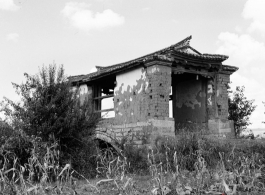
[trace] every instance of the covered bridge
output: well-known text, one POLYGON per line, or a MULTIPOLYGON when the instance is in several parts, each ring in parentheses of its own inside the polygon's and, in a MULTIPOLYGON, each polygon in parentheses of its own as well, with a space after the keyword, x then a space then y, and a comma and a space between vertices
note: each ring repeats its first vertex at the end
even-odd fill
POLYGON ((203 126, 207 133, 218 136, 234 136, 233 122, 228 120, 228 97, 227 88, 230 81, 230 75, 239 68, 222 64, 229 57, 224 55, 210 54, 202 54, 190 46, 191 36, 173 45, 150 54, 122 63, 104 67, 96 66, 97 71, 89 74, 70 77, 72 86, 79 89, 81 101, 87 98, 93 99, 93 105, 94 111, 102 116, 107 113, 112 117, 107 118, 103 118, 97 128, 97 132, 96 137, 111 143, 115 140, 120 140, 126 138, 136 145, 151 143, 157 135, 168 136, 174 136, 180 128, 186 125, 195 124, 199 126, 203 126), (103 105, 108 101, 108 104, 103 105))

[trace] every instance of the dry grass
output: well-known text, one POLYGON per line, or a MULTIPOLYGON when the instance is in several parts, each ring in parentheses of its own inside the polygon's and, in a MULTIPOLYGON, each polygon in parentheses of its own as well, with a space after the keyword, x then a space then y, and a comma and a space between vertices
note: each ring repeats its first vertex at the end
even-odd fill
POLYGON ((44 156, 40 157, 33 148, 32 152, 27 164, 21 165, 16 156, 10 153, 2 153, 2 158, 0 162, 0 195, 42 195, 65 194, 73 195, 80 194, 99 194, 103 195, 126 194, 177 194, 181 195, 190 194, 225 194, 229 195, 240 194, 264 194, 265 190, 264 183, 265 179, 263 173, 264 165, 262 160, 258 153, 246 154, 238 153, 234 146, 228 154, 220 152, 216 155, 219 159, 215 167, 209 166, 205 158, 206 152, 203 147, 202 139, 190 139, 199 142, 199 147, 195 150, 190 150, 187 155, 186 150, 184 154, 192 159, 193 164, 188 171, 183 164, 189 161, 183 161, 184 156, 179 155, 180 148, 165 140, 159 143, 156 148, 145 148, 146 152, 147 168, 148 175, 142 176, 128 172, 132 166, 127 157, 123 154, 117 155, 110 151, 100 152, 97 158, 97 178, 93 179, 87 179, 72 169, 70 164, 60 165, 60 153, 57 147, 56 143, 48 147, 44 156))

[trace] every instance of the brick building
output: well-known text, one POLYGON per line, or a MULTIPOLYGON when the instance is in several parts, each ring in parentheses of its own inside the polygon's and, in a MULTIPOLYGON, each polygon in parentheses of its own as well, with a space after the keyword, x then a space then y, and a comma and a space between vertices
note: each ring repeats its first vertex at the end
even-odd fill
POLYGON ((234 136, 233 122, 228 120, 228 98, 227 89, 230 79, 230 75, 239 68, 222 64, 228 57, 224 55, 210 54, 202 54, 190 46, 191 36, 169 47, 130 61, 110 66, 104 67, 96 66, 97 71, 86 75, 73 76, 69 78, 73 86, 79 89, 81 102, 86 98, 92 98, 94 111, 102 115, 105 113, 112 113, 113 117, 103 119, 98 126, 96 137, 105 141, 111 143, 115 140, 120 140, 124 137, 126 137, 135 144, 143 144, 152 142, 156 136, 161 135, 173 136, 186 126, 193 124, 204 127, 206 133, 219 136, 234 136), (103 108, 103 102, 110 99, 111 107, 103 108))

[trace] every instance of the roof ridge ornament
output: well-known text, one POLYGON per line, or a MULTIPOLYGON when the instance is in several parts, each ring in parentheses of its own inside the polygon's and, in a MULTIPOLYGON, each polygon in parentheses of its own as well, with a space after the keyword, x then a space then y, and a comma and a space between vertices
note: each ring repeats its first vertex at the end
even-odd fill
POLYGON ((190 40, 192 39, 192 35, 188 36, 190 37, 187 37, 181 41, 171 46, 174 48, 175 49, 176 49, 187 46, 190 46, 190 40))
POLYGON ((103 69, 107 67, 99 66, 95 66, 97 70, 97 71, 101 71, 103 69))

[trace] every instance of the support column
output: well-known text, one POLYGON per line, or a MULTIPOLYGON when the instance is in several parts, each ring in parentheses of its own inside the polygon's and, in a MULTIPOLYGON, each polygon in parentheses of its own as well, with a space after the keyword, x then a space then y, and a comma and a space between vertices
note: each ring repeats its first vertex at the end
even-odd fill
POLYGON ((215 101, 214 108, 215 115, 214 119, 212 115, 210 115, 208 122, 208 126, 211 133, 226 137, 234 137, 234 128, 233 121, 228 120, 228 90, 227 92, 228 85, 230 81, 230 75, 226 74, 216 74, 215 81, 215 87, 214 94, 215 92, 214 99, 215 97, 214 103, 215 101))
POLYGON ((171 89, 171 78, 172 80, 171 73, 171 62, 152 61, 145 64, 147 67, 147 77, 149 82, 148 87, 149 94, 148 99, 149 100, 148 105, 148 118, 159 119, 163 120, 167 118, 169 118, 169 97, 171 89))

